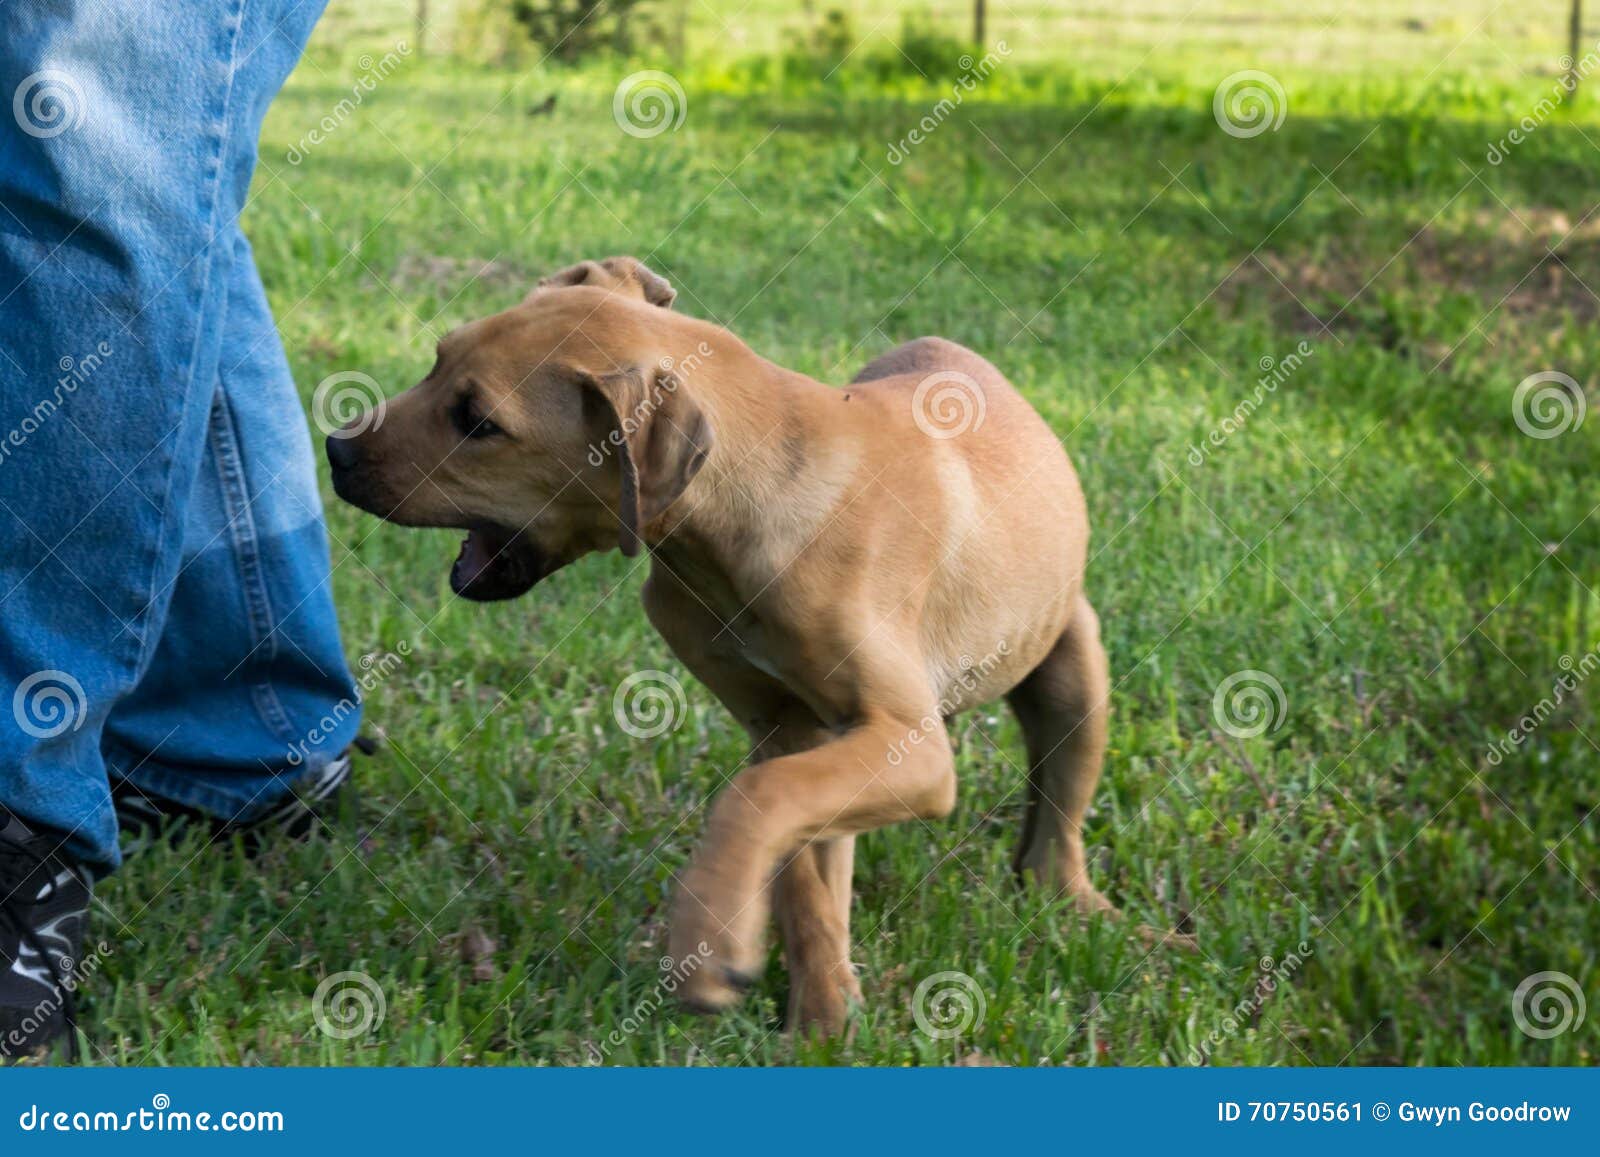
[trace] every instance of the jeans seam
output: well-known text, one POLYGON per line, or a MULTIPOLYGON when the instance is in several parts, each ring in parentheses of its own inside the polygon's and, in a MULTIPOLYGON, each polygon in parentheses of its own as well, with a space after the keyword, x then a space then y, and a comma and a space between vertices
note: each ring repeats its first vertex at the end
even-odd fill
MULTIPOLYGON (((264 649, 268 667, 276 656, 276 619, 261 563, 259 543, 230 404, 225 390, 219 386, 211 415, 210 436, 235 564, 238 570, 252 645, 250 655, 264 649)), ((287 744, 296 737, 291 722, 270 681, 252 682, 251 698, 262 721, 287 744)))
MULTIPOLYGON (((227 168, 224 157, 233 135, 230 117, 238 68, 238 52, 247 0, 235 0, 228 50, 228 64, 220 111, 213 123, 214 146, 210 156, 211 172, 205 260, 199 298, 202 304, 196 322, 195 335, 189 350, 185 395, 189 393, 197 369, 200 345, 206 331, 204 303, 212 290, 216 272, 217 220, 222 201, 222 187, 227 168)), ((148 668, 161 633, 150 629, 153 605, 158 595, 158 577, 165 550, 173 501, 170 484, 163 500, 147 587, 149 594, 135 621, 142 619, 142 635, 133 635, 135 646, 135 670, 141 672, 148 668)), ((177 451, 168 450, 166 466, 169 477, 177 451)))

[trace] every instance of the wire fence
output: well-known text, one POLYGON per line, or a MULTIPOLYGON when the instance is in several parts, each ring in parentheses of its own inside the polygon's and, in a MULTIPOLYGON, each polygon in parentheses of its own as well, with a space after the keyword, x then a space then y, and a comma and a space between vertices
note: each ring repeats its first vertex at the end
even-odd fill
MULTIPOLYGON (((910 22, 955 36, 991 44, 1003 40, 1018 58, 1068 62, 1091 55, 1099 62, 1160 69, 1168 62, 1202 60, 1359 73, 1410 72, 1419 61, 1444 62, 1444 71, 1507 75, 1556 72, 1569 45, 1570 0, 1194 0, 801 0, 645 0, 637 10, 631 51, 639 56, 728 58, 782 52, 804 43, 826 26, 843 29, 867 51, 893 45, 910 22)), ((405 37, 423 53, 482 55, 483 41, 496 35, 494 23, 505 23, 513 0, 332 0, 316 43, 329 50, 405 37)), ((1583 37, 1592 43, 1600 33, 1592 16, 1583 37)))

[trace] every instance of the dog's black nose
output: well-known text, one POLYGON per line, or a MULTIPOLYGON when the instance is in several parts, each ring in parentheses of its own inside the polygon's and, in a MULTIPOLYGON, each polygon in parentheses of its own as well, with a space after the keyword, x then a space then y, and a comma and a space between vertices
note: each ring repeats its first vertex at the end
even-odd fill
POLYGON ((336 433, 326 438, 326 453, 331 466, 336 470, 353 468, 359 456, 353 438, 336 433))

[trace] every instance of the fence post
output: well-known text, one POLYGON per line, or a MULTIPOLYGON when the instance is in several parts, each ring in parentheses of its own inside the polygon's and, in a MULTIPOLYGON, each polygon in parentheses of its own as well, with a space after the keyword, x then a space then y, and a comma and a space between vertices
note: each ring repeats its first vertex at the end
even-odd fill
POLYGON ((1581 78, 1579 64, 1582 35, 1582 0, 1572 0, 1569 29, 1569 58, 1571 63, 1567 75, 1567 86, 1569 91, 1576 92, 1581 78))

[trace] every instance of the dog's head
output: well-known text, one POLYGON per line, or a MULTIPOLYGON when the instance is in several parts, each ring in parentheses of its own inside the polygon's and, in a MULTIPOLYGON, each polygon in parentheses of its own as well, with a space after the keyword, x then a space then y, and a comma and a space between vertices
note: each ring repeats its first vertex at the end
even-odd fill
POLYGON ((516 597, 545 577, 590 551, 618 546, 629 556, 638 553, 644 529, 684 493, 712 447, 711 429, 700 407, 665 366, 672 363, 656 310, 669 306, 675 295, 668 283, 630 257, 584 262, 545 279, 514 309, 462 326, 440 340, 435 365, 421 382, 333 434, 326 441, 335 491, 342 499, 400 525, 460 528, 468 532, 450 575, 455 592, 480 601, 516 597))

